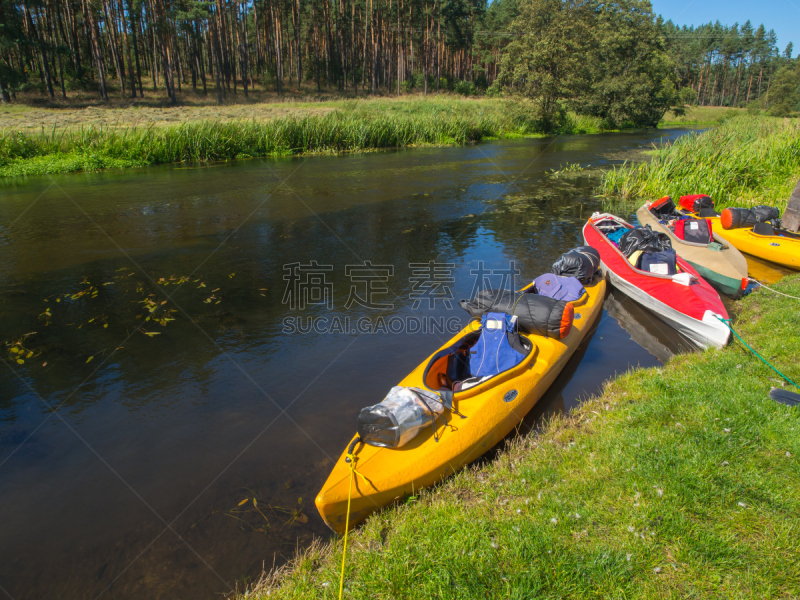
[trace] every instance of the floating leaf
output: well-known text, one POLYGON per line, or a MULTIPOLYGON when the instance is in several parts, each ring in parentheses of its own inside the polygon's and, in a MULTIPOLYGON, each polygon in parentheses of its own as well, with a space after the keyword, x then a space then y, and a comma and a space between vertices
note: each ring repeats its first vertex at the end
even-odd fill
POLYGON ((232 272, 229 276, 229 278, 233 278, 235 275, 235 271, 233 274, 232 272))
POLYGON ((93 360, 94 356, 90 356, 86 361, 87 364, 91 361, 93 360))
POLYGON ((256 498, 253 498, 253 503, 254 507, 258 507, 256 498))
POLYGON ((96 318, 93 318, 89 320, 88 323, 92 323, 95 319, 96 318))
POLYGON ((213 290, 212 289, 212 293, 213 293, 220 290, 219 286, 218 288, 217 288, 213 290))
POLYGON ((245 498, 245 499, 240 502, 239 502, 237 506, 241 506, 246 503, 247 503, 249 499, 247 498, 245 498))
POLYGON ((18 358, 16 362, 19 364, 24 364, 25 361, 24 360, 20 358, 19 360, 18 358))
POLYGON ((206 286, 204 282, 201 282, 197 289, 203 288, 207 287, 206 286))
POLYGON ((106 324, 103 325, 104 328, 107 328, 108 326, 107 322, 106 324))
POLYGON ((21 352, 21 349, 15 346, 11 348, 11 352, 16 354, 21 352))
POLYGON ((29 351, 26 356, 25 358, 29 358, 28 359, 32 357, 33 355, 33 351, 29 351))
POLYGON ((61 300, 62 299, 58 298, 56 300, 57 303, 61 302, 61 300))
POLYGON ((149 336, 152 337, 156 335, 160 335, 160 332, 156 332, 152 331, 153 332, 143 332, 144 334, 149 336))
POLYGON ((42 367, 45 367, 47 364, 46 360, 42 365, 42 367))

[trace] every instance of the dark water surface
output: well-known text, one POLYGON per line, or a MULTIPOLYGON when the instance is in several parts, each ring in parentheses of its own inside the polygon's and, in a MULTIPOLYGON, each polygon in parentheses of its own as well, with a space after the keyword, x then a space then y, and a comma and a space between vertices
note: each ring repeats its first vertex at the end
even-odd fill
MULTIPOLYGON (((0 387, 0 584, 12 598, 214 598, 275 561, 279 564, 316 536, 329 536, 312 500, 353 431, 360 407, 378 402, 389 389, 451 335, 444 333, 283 333, 285 317, 367 317, 468 320, 455 301, 472 293, 480 260, 490 283, 497 286, 513 260, 521 273, 517 286, 545 271, 560 254, 581 242, 580 226, 599 207, 586 176, 549 178, 546 171, 573 163, 603 165, 632 157, 635 150, 685 132, 665 131, 493 142, 475 146, 300 159, 250 161, 193 168, 168 168, 26 180, 0 187, 0 387), (286 285, 297 291, 285 264, 319 265, 316 291, 329 291, 332 304, 291 308, 286 285), (410 263, 449 264, 440 275, 455 281, 433 289, 452 291, 451 309, 439 298, 431 310, 428 300, 415 308, 410 297, 422 288, 410 263), (393 266, 391 275, 370 285, 390 291, 366 299, 366 282, 345 267, 368 261, 379 270, 393 266), (348 302, 352 285, 360 298, 394 305, 377 311, 348 302)), ((685 347, 669 330, 619 297, 531 417, 573 407, 609 377, 637 365, 649 366, 685 347)))

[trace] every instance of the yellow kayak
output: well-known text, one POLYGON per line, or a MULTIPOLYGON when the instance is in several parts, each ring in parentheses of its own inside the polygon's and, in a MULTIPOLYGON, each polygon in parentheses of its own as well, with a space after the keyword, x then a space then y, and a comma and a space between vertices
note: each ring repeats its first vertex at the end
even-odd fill
MULTIPOLYGON (((503 439, 521 420, 543 395, 580 344, 601 312, 606 289, 605 279, 597 275, 579 300, 573 302, 574 319, 571 331, 562 339, 520 334, 532 343, 532 349, 518 365, 484 382, 454 394, 454 408, 466 418, 447 411, 442 415, 445 425, 437 420, 438 443, 433 437, 433 427, 427 427, 408 443, 398 448, 382 448, 363 444, 356 435, 337 461, 316 499, 316 506, 328 526, 340 534, 358 524, 379 508, 434 484, 475 460, 503 439), (349 451, 353 452, 357 474, 353 476, 349 523, 346 519, 352 464, 347 461, 349 451)), ((448 349, 459 346, 465 336, 475 336, 481 327, 480 322, 473 320, 400 382, 400 386, 438 390, 437 377, 446 367, 448 349)))
POLYGON ((781 229, 772 229, 773 235, 768 235, 756 233, 753 227, 725 228, 723 224, 731 225, 730 221, 726 222, 721 216, 712 210, 709 214, 698 215, 692 202, 703 195, 697 194, 689 196, 683 196, 680 200, 680 212, 697 218, 706 218, 711 222, 714 233, 719 235, 738 250, 764 260, 795 270, 800 270, 800 235, 781 229))
POLYGON ((711 217, 710 220, 715 232, 719 232, 723 238, 740 251, 771 262, 796 270, 800 270, 800 236, 794 236, 779 229, 777 235, 761 235, 754 232, 752 228, 728 229, 723 229, 720 217, 711 217))

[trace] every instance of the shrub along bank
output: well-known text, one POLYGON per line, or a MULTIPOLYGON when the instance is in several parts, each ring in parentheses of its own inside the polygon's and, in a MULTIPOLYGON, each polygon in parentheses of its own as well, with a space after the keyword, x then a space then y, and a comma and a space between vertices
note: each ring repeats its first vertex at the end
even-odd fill
MULTIPOLYGON (((326 114, 292 114, 268 120, 211 120, 189 121, 177 125, 155 126, 61 128, 44 129, 34 134, 6 130, 0 138, 0 176, 29 175, 131 167, 167 163, 227 160, 240 158, 354 151, 406 146, 463 144, 489 138, 510 137, 542 133, 543 127, 531 102, 493 99, 471 100, 444 97, 413 101, 349 101, 337 103, 335 110, 326 114)), ((555 133, 593 133, 601 130, 599 118, 569 116, 555 133)))
POLYGON ((718 127, 701 133, 686 136, 655 150, 651 161, 635 164, 628 164, 605 173, 602 191, 607 198, 641 202, 670 195, 676 198, 686 194, 707 193, 716 201, 718 208, 729 206, 749 206, 761 204, 776 206, 783 210, 800 174, 800 120, 747 116, 739 116, 726 121, 718 127))
MULTIPOLYGON (((591 598, 716 597, 724 598, 793 597, 800 595, 800 439, 800 408, 790 408, 767 398, 771 386, 780 386, 776 374, 735 341, 725 349, 678 356, 661 368, 634 370, 607 384, 602 394, 570 413, 556 417, 539 434, 515 440, 489 464, 471 468, 404 504, 375 515, 350 535, 345 584, 346 598, 516 598, 549 597, 591 598)), ((800 314, 797 301, 762 289, 739 303, 734 328, 788 377, 800 382, 800 314)), ((248 598, 335 598, 338 591, 341 538, 315 546, 280 573, 265 577, 248 598)), ((773 286, 784 293, 800 297, 800 275, 773 286)))

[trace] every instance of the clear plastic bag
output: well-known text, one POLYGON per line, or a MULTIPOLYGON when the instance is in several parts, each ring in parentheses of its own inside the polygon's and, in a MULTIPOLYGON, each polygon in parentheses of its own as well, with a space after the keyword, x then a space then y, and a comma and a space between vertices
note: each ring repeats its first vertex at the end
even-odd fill
POLYGON ((445 409, 441 399, 434 393, 415 388, 394 386, 380 404, 363 408, 358 419, 358 435, 368 445, 390 448, 401 447, 412 439, 426 426, 431 426, 436 415, 442 414, 445 409))

